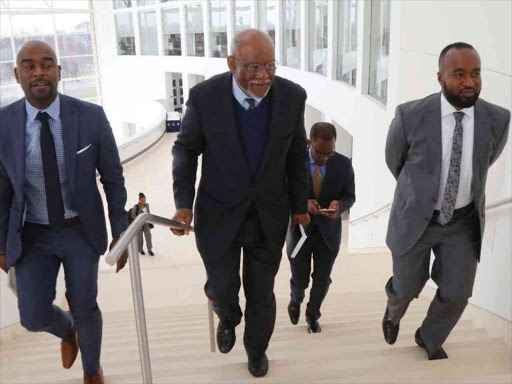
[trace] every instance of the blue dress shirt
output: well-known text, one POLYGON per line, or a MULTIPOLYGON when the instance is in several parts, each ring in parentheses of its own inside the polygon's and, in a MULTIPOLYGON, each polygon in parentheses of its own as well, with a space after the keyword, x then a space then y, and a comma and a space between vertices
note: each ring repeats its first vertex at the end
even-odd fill
POLYGON ((49 123, 54 140, 60 179, 66 219, 78 216, 78 213, 72 209, 64 152, 64 147, 62 133, 62 123, 60 117, 60 100, 58 94, 57 97, 49 107, 40 111, 25 100, 26 112, 25 155, 25 181, 26 215, 25 220, 32 223, 43 224, 49 224, 46 200, 46 196, 40 140, 41 122, 35 118, 39 112, 45 112, 50 116, 49 123))

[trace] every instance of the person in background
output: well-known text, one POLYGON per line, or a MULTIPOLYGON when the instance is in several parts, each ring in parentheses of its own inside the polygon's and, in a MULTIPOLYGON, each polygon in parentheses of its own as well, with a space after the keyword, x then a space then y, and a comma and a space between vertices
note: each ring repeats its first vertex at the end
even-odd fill
POLYGON ((422 99, 409 102, 398 106, 389 130, 386 145, 386 162, 397 183, 388 226, 387 243, 392 252, 393 274, 386 286, 388 300, 382 324, 385 341, 393 345, 398 336, 400 322, 412 300, 419 295, 430 276, 430 257, 432 250, 435 256, 431 274, 438 287, 425 319, 415 335, 415 342, 426 351, 429 360, 444 359, 448 357, 442 346, 463 313, 471 296, 480 253, 485 222, 485 186, 489 167, 498 159, 507 141, 510 121, 510 111, 479 98, 482 84, 480 56, 470 44, 459 42, 446 46, 439 55, 437 77, 442 91, 422 99))
MULTIPOLYGON (((80 349, 85 383, 100 384, 104 382, 100 359, 102 335, 102 315, 97 303, 99 257, 107 250, 107 233, 103 203, 97 187, 96 171, 99 172, 107 201, 113 246, 127 227, 126 196, 122 167, 112 130, 103 110, 100 106, 57 93, 61 71, 54 50, 45 42, 34 40, 24 43, 16 57, 15 77, 26 97, 0 109, 0 268, 5 271, 14 266, 17 283, 18 304, 21 324, 31 332, 48 332, 61 339, 61 355, 63 368, 71 368, 80 349), (65 311, 54 304, 56 281, 61 264, 64 268, 67 300, 71 311, 65 311)), ((127 258, 126 251, 117 263, 117 271, 125 266, 127 258)))
MULTIPOLYGON (((139 252, 140 254, 145 255, 143 248, 143 234, 146 241, 146 245, 149 255, 154 256, 154 252, 152 250, 152 239, 151 230, 154 226, 150 223, 145 223, 140 231, 137 236, 138 240, 139 252)), ((139 201, 134 206, 131 210, 131 217, 133 221, 139 214, 146 213, 150 213, 149 205, 146 201, 146 197, 142 191, 139 195, 139 201)))
POLYGON ((300 307, 305 295, 305 290, 309 284, 311 269, 311 260, 313 259, 314 268, 312 276, 313 282, 305 314, 309 333, 321 333, 321 327, 318 321, 321 315, 320 308, 327 294, 331 280, 330 275, 340 247, 341 239, 341 214, 351 208, 356 199, 355 192, 354 171, 349 158, 335 152, 335 146, 337 134, 333 124, 322 122, 313 124, 310 133, 310 146, 308 150, 309 168, 308 209, 311 217, 311 222, 306 231, 308 237, 294 258, 290 258, 301 237, 299 227, 292 232, 288 232, 286 240, 288 257, 290 262, 292 275, 290 282, 291 290, 291 300, 288 306, 288 314, 293 325, 297 324, 300 316, 300 307))

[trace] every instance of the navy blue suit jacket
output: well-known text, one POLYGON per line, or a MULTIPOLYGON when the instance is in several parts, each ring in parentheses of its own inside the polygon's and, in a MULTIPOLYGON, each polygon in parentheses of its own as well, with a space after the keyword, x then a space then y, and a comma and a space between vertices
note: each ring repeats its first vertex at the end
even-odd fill
MULTIPOLYGON (((341 241, 341 214, 351 208, 356 199, 355 192, 354 172, 350 159, 343 155, 336 153, 327 163, 327 168, 320 195, 317 200, 322 208, 327 208, 333 200, 339 200, 339 213, 336 219, 330 219, 320 215, 311 215, 311 220, 310 224, 306 230, 306 234, 310 233, 314 225, 318 225, 320 233, 327 246, 333 251, 338 252, 341 241)), ((287 239, 287 254, 291 254, 301 236, 299 227, 292 233, 288 232, 287 239)), ((311 181, 310 169, 308 166, 309 194, 309 199, 315 199, 311 181)))
MULTIPOLYGON (((72 208, 77 211, 88 240, 98 254, 103 254, 107 247, 107 235, 105 218, 102 200, 97 187, 96 170, 98 170, 105 192, 108 205, 112 236, 116 237, 127 228, 127 217, 125 207, 127 196, 118 151, 110 125, 102 108, 96 105, 63 95, 59 95, 61 103, 61 118, 66 167, 69 180, 72 208), (82 149, 87 149, 77 154, 82 149)), ((24 186, 25 180, 25 135, 26 119, 25 98, 0 109, 0 252, 6 252, 8 267, 14 265, 21 255, 22 249, 21 233, 24 222, 25 200, 24 186)))
POLYGON ((173 147, 173 177, 176 208, 192 208, 195 196, 195 186, 198 156, 202 154, 202 168, 195 206, 195 235, 198 249, 203 258, 220 258, 231 245, 252 202, 256 204, 266 241, 271 251, 280 254, 284 243, 290 213, 307 213, 307 182, 306 135, 304 125, 304 114, 306 93, 299 85, 277 76, 267 97, 271 98, 271 113, 270 130, 267 147, 260 168, 253 180, 240 140, 236 122, 235 105, 236 101, 232 93, 232 74, 227 72, 208 79, 192 88, 187 103, 187 110, 182 122, 181 130, 173 147))

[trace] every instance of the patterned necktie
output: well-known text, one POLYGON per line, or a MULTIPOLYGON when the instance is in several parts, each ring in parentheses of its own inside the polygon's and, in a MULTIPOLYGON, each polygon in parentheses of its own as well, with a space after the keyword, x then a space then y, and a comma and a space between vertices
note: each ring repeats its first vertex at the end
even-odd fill
POLYGON ((463 140, 463 128, 462 121, 464 114, 463 112, 455 112, 453 113, 456 123, 453 135, 452 149, 448 174, 447 181, 439 216, 438 221, 441 225, 445 225, 452 219, 455 207, 457 197, 461 168, 461 160, 463 140))
POLYGON ((322 187, 323 179, 320 167, 318 164, 315 164, 315 170, 313 178, 313 190, 315 198, 318 199, 321 192, 322 187))
POLYGON ((248 110, 250 111, 255 109, 256 105, 256 102, 254 98, 248 98, 244 99, 246 100, 249 105, 249 106, 248 110))
POLYGON ((65 218, 64 213, 64 205, 62 196, 60 179, 54 139, 49 124, 49 115, 44 112, 39 112, 36 118, 41 122, 41 128, 40 143, 43 166, 43 171, 46 197, 46 201, 49 223, 52 227, 59 229, 63 227, 65 218))

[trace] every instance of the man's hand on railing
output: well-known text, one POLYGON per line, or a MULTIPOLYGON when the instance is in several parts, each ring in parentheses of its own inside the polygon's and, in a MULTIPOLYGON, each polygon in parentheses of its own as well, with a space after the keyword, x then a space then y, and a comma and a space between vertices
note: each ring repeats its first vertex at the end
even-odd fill
POLYGON ((6 253, 0 253, 0 269, 2 269, 6 274, 7 272, 7 257, 6 253))
POLYGON ((172 228, 170 229, 174 235, 181 236, 185 235, 189 235, 193 214, 192 209, 188 209, 185 208, 177 210, 177 211, 173 217, 172 220, 178 221, 184 223, 185 226, 183 230, 175 229, 172 228))
MULTIPOLYGON (((126 249, 118 260, 116 266, 116 273, 117 273, 122 269, 123 269, 127 262, 128 258, 128 253, 126 249)), ((117 242, 119 238, 113 238, 111 243, 109 247, 109 251, 114 247, 117 242)))

